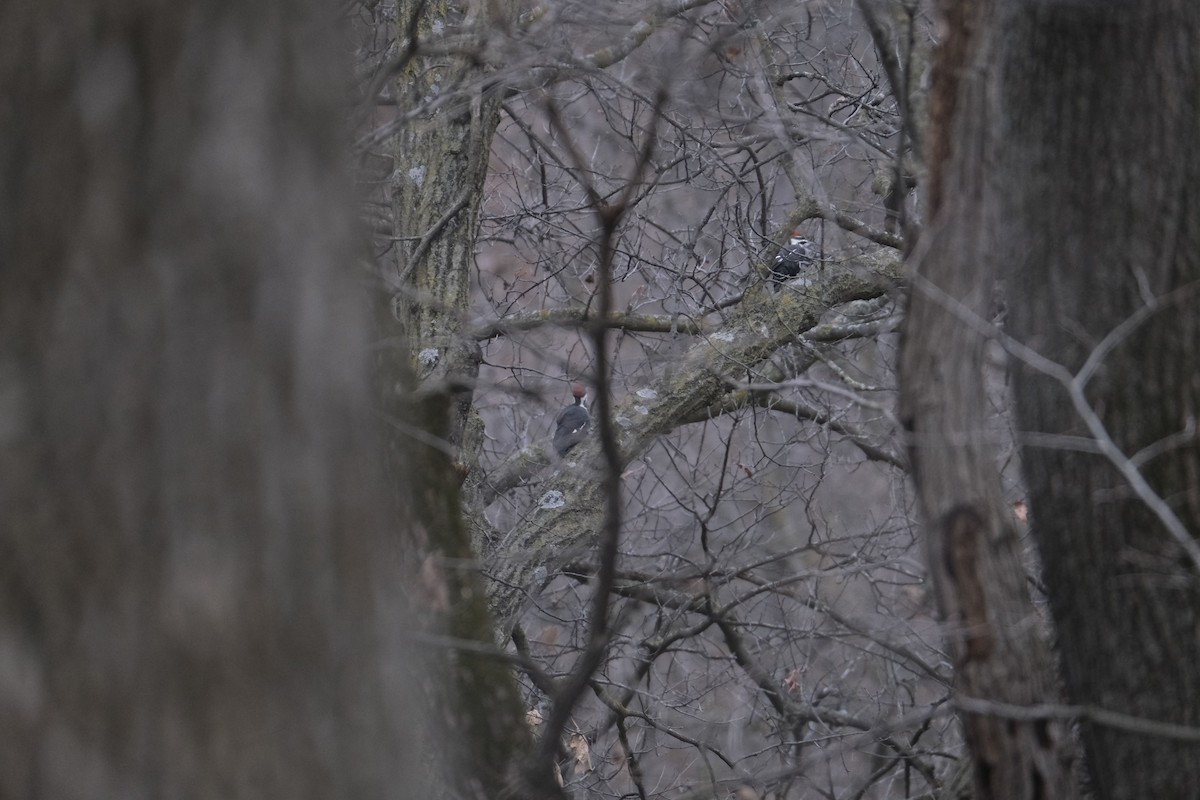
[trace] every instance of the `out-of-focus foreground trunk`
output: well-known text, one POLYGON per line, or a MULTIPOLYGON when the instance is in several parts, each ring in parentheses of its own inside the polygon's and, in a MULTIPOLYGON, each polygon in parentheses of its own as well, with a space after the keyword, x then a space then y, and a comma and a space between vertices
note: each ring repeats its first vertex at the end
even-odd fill
POLYGON ((315 2, 18 2, 0 9, 0 631, 0 797, 355 798, 418 796, 404 738, 421 730, 403 699, 408 685, 394 503, 385 487, 369 379, 370 311, 354 258, 354 197, 343 167, 335 106, 342 90, 331 8, 315 2))
MULTIPOLYGON (((945 164, 944 203, 926 243, 909 322, 910 344, 924 340, 924 350, 906 349, 905 373, 917 475, 936 533, 933 566, 951 576, 950 622, 963 624, 959 686, 972 680, 972 663, 1014 649, 997 636, 996 572, 1013 546, 1012 525, 989 526, 996 512, 970 514, 979 503, 958 488, 971 463, 959 454, 986 441, 977 414, 940 427, 929 410, 962 404, 963 370, 978 364, 983 336, 1001 333, 1016 366, 1016 404, 1031 517, 1061 655, 1062 681, 1071 708, 1038 706, 1047 693, 1024 691, 1047 683, 1023 668, 977 688, 967 720, 979 791, 1000 773, 992 753, 1033 753, 1032 765, 1052 764, 1055 719, 1079 718, 1091 791, 1100 798, 1191 797, 1200 783, 1200 672, 1200 589, 1200 440, 1196 435, 1200 322, 1194 307, 1200 287, 1200 215, 1196 215, 1200 159, 1194 140, 1200 127, 1200 9, 1193 3, 1170 0, 1141 3, 1021 1, 948 3, 946 49, 964 45, 978 55, 959 64, 955 134, 939 157, 945 164), (1004 280, 1007 329, 992 327, 986 302, 992 273, 1004 280), (996 734, 981 738, 971 732, 973 718, 996 734), (943 490, 941 505, 930 505, 930 489, 943 490)), ((987 796, 1063 796, 1039 766, 1027 786, 1040 795, 993 792, 987 796)))
POLYGON ((1059 701, 1052 651, 1027 587, 1027 576, 1015 519, 1003 499, 986 382, 985 352, 995 306, 988 209, 984 201, 990 178, 985 168, 992 156, 989 58, 995 46, 994 3, 984 0, 964 3, 948 0, 940 4, 946 35, 940 45, 931 102, 930 224, 910 261, 912 288, 901 365, 902 414, 909 433, 910 454, 925 521, 929 567, 946 627, 947 648, 955 665, 955 692, 972 763, 974 796, 980 800, 1030 800, 1078 797, 1072 766, 1074 747, 1065 724, 1055 719, 1013 720, 970 705, 982 701, 1023 707, 1059 701))
POLYGON ((1184 0, 1157 0, 1140 4, 1026 2, 1007 4, 997 26, 1006 33, 997 58, 1004 76, 998 97, 1007 113, 998 137, 994 200, 998 263, 1007 265, 1011 335, 1037 353, 1017 370, 1017 411, 1021 429, 1039 437, 1021 455, 1029 488, 1032 528, 1042 556, 1046 588, 1058 632, 1068 699, 1088 709, 1081 729, 1096 796, 1103 798, 1191 797, 1200 785, 1200 634, 1200 441, 1195 432, 1200 402, 1200 189, 1200 48, 1200 6, 1184 0), (1183 729, 1168 736, 1163 722, 1183 729), (1129 716, 1118 725, 1111 712, 1129 716))

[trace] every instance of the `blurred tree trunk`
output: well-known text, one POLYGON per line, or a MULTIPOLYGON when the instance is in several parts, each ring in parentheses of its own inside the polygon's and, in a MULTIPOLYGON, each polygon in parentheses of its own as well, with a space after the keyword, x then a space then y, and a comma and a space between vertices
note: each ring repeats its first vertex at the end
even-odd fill
MULTIPOLYGON (((1026 362, 1017 377, 1018 417, 1022 430, 1048 437, 1023 451, 1034 532, 1042 554, 1046 586, 1057 627, 1069 697, 1075 703, 1155 721, 1200 728, 1200 572, 1195 539, 1200 530, 1200 441, 1195 432, 1200 399, 1200 317, 1196 312, 1200 271, 1200 5, 1182 0, 1158 0, 1142 4, 1021 2, 1006 8, 1000 23, 1001 102, 1006 111, 994 173, 998 259, 1012 269, 1007 282, 1012 336, 1066 370, 1026 362), (1073 395, 1059 378, 1078 375, 1073 395)), ((1084 720, 1083 735, 1095 792, 1105 798, 1192 796, 1200 784, 1200 745, 1084 720)))
MULTIPOLYGON (((1006 4, 965 27, 953 27, 945 48, 976 38, 988 48, 961 81, 968 87, 994 64, 993 93, 972 106, 960 90, 953 114, 964 121, 939 157, 947 166, 940 192, 948 211, 918 264, 939 292, 916 284, 905 371, 916 453, 953 430, 966 442, 979 426, 957 424, 931 430, 921 402, 957 402, 966 378, 913 369, 918 340, 953 369, 979 362, 978 350, 963 344, 986 330, 985 282, 963 292, 963 277, 989 262, 1004 270, 1014 354, 1018 360, 1017 417, 1030 442, 1023 454, 1034 530, 1060 643, 1067 694, 1082 710, 1083 739, 1094 793, 1107 798, 1188 796, 1200 782, 1200 716, 1199 559, 1195 536, 1200 527, 1200 444, 1194 429, 1200 388, 1200 321, 1192 308, 1200 286, 1200 217, 1196 213, 1200 159, 1193 142, 1200 125, 1200 8, 1165 0, 1136 8, 1096 2, 1006 4), (949 327, 938 332, 929 321, 940 317, 949 327)), ((986 577, 966 596, 953 536, 934 545, 958 586, 960 604, 985 598, 993 585, 986 577)), ((950 485, 967 465, 939 469, 934 484, 950 485)), ((926 466, 918 466, 923 498, 932 479, 926 466)), ((971 735, 977 766, 988 757, 971 735)), ((989 563, 1003 556, 992 539, 989 563)), ((968 657, 977 633, 964 637, 968 657)))
MULTIPOLYGON (((912 287, 901 365, 902 416, 909 431, 911 461, 924 515, 930 573, 947 630, 947 646, 955 665, 955 693, 963 705, 976 698, 1022 706, 1056 701, 1054 661, 1029 593, 1019 534, 1002 495, 996 450, 992 443, 984 353, 995 303, 985 202, 991 111, 986 93, 993 8, 990 2, 944 2, 941 9, 947 33, 940 46, 931 99, 931 222, 912 257, 912 287)), ((1049 720, 1017 721, 959 708, 974 765, 974 796, 983 800, 1028 800, 1077 796, 1071 772, 1071 740, 1063 723, 1049 720)))
POLYGON ((355 266, 355 197, 345 172, 336 114, 344 89, 328 5, 312 2, 16 2, 0 8, 0 314, 0 728, 0 798, 348 798, 428 796, 410 754, 424 725, 408 702, 412 645, 399 631, 405 617, 393 493, 385 488, 369 380, 369 310, 355 266))

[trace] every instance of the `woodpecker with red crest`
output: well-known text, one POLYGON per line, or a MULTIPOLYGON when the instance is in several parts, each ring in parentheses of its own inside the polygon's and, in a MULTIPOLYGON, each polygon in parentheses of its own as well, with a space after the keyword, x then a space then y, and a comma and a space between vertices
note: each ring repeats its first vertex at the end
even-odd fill
POLYGON ((576 383, 572 388, 574 403, 563 408, 557 415, 555 421, 556 426, 553 438, 553 446, 559 457, 563 457, 571 449, 587 437, 590 423, 590 415, 583 403, 586 393, 586 389, 582 384, 576 383))
POLYGON ((819 261, 819 251, 815 244, 802 236, 798 230, 792 233, 788 244, 780 248, 770 268, 772 281, 778 285, 803 273, 811 271, 819 261))

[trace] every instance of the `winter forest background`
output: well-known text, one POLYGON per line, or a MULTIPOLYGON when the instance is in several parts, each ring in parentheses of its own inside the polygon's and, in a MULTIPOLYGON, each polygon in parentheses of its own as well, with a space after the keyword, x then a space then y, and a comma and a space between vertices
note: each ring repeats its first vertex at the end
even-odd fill
POLYGON ((0 774, 0 797, 923 798, 1191 797, 1200 781, 1200 437, 1197 433, 1200 154, 1200 12, 1187 2, 834 0, 795 2, 303 2, 18 0, 0 7, 0 774), (549 440, 574 381, 587 386, 591 435, 560 459, 549 440), (791 281, 772 281, 770 266, 793 230, 815 243, 820 256, 791 281))

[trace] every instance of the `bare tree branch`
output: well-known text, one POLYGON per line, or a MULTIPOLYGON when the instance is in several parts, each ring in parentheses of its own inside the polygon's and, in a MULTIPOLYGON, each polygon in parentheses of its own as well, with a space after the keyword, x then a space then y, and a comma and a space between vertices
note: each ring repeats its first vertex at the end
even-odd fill
MULTIPOLYGON (((694 345, 671 372, 614 408, 614 422, 622 429, 616 435, 621 465, 627 464, 659 436, 716 401, 729 390, 728 383, 773 354, 784 342, 816 325, 827 308, 853 300, 874 297, 890 290, 901 279, 898 261, 883 259, 849 268, 830 269, 824 281, 813 286, 807 297, 761 293, 747 299, 724 328, 694 345)), ((499 541, 485 560, 492 587, 492 604, 502 629, 508 630, 527 601, 526 592, 535 587, 534 573, 540 568, 556 567, 581 547, 587 547, 600 526, 601 490, 590 472, 597 467, 597 449, 591 441, 577 446, 562 470, 547 483, 534 511, 499 541)))
MULTIPOLYGON (((585 308, 564 308, 510 315, 492 322, 476 326, 469 334, 475 340, 482 341, 519 332, 533 330, 547 326, 570 328, 593 329, 602 319, 585 308)), ((602 323, 609 329, 616 329, 637 333, 685 334, 690 335, 706 333, 715 330, 715 325, 681 316, 668 316, 613 312, 602 323)))

